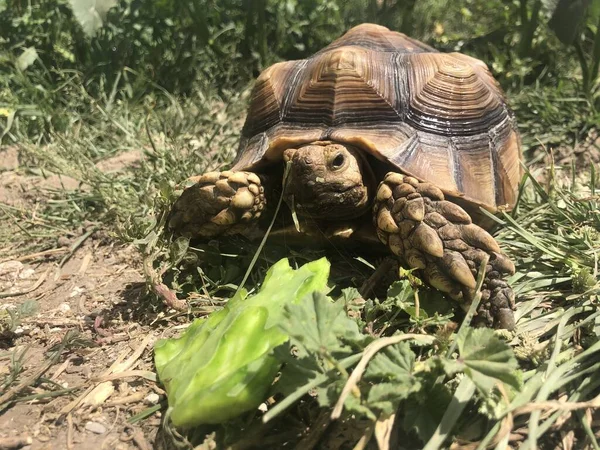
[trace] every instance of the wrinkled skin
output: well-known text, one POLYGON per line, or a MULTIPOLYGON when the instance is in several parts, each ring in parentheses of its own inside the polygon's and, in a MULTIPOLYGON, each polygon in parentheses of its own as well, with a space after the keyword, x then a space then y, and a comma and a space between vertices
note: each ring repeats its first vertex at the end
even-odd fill
MULTIPOLYGON (((430 285, 460 302, 466 308, 474 298, 477 277, 485 262, 485 276, 481 292, 481 302, 473 324, 508 329, 514 329, 514 294, 504 279, 515 272, 514 265, 501 251, 493 237, 472 221, 471 217, 464 209, 448 200, 437 186, 396 172, 389 172, 377 187, 377 180, 361 150, 348 145, 330 142, 316 142, 296 149, 287 149, 282 156, 289 169, 283 192, 284 200, 299 217, 332 223, 338 223, 363 216, 370 216, 378 238, 396 255, 405 267, 420 271, 423 279, 430 285)), ((188 236, 209 237, 247 232, 267 208, 267 197, 263 186, 269 175, 257 175, 248 171, 209 172, 194 179, 195 185, 185 190, 174 206, 169 221, 170 228, 188 236)))

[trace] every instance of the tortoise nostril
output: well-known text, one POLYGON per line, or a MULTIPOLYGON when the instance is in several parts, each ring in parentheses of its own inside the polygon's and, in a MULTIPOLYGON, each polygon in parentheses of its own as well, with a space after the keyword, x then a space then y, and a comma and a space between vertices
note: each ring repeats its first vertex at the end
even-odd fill
POLYGON ((312 155, 305 155, 304 154, 303 159, 304 164, 308 165, 312 165, 313 164, 313 160, 311 156, 312 155))

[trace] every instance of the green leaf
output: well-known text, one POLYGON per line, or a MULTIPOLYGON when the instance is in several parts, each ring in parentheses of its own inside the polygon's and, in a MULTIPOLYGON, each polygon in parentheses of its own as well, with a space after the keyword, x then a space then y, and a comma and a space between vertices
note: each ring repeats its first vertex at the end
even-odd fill
POLYGON ((388 290, 387 295, 388 299, 393 299, 400 304, 406 302, 410 299, 414 297, 414 292, 408 279, 403 280, 395 281, 388 290))
POLYGON ((399 343, 385 348, 376 355, 367 367, 363 379, 375 383, 368 392, 367 404, 370 408, 378 410, 388 415, 394 413, 403 399, 407 398, 409 394, 419 390, 421 386, 419 380, 413 376, 415 356, 410 347, 407 343, 399 343))
POLYGON ((358 298, 362 298, 361 294, 360 293, 357 289, 353 287, 348 287, 350 288, 346 288, 342 289, 340 298, 339 299, 343 300, 347 304, 351 303, 354 300, 358 298))
POLYGON ((372 409, 377 409, 387 416, 395 413, 399 406, 401 400, 406 399, 410 394, 412 392, 418 389, 417 385, 412 384, 394 383, 380 383, 376 384, 369 390, 367 402, 368 406, 372 409))
POLYGON ((419 291, 419 298, 421 310, 426 312, 428 317, 433 317, 435 314, 442 315, 452 314, 453 310, 453 304, 438 291, 431 289, 423 289, 419 291))
POLYGON ((16 66, 19 71, 25 71, 29 67, 36 61, 38 57, 38 53, 34 47, 27 47, 23 52, 16 60, 16 66))
POLYGON ((517 361, 511 348, 504 342, 494 335, 493 330, 482 328, 470 329, 462 338, 458 338, 458 345, 460 357, 456 363, 462 368, 465 374, 469 376, 483 395, 487 396, 497 381, 503 382, 518 390, 521 385, 517 361))
POLYGON ((315 378, 324 371, 318 359, 313 354, 308 354, 302 349, 293 348, 289 341, 274 349, 274 355, 277 360, 284 365, 279 378, 275 386, 274 391, 287 396, 293 393, 300 387, 305 385, 315 378), (292 354, 295 349, 295 353, 302 353, 295 356, 292 354))
MULTIPOLYGON (((378 418, 373 412, 371 408, 361 402, 361 399, 353 395, 349 395, 346 399, 344 403, 344 408, 346 412, 359 416, 366 416, 369 420, 374 421, 378 418)), ((330 391, 335 393, 335 395, 330 395, 330 400, 329 405, 335 404, 343 387, 343 383, 338 382, 331 385, 340 388, 336 391, 330 388, 330 391)), ((320 402, 321 407, 326 405, 320 402)))
MULTIPOLYGON (((284 366, 276 386, 276 391, 289 395, 323 374, 329 374, 316 390, 319 402, 323 406, 331 406, 336 402, 347 378, 338 376, 338 361, 345 356, 352 354, 363 348, 372 338, 361 333, 356 322, 347 316, 345 310, 345 302, 343 298, 335 302, 321 292, 316 291, 307 296, 298 304, 289 304, 285 306, 284 317, 279 326, 284 333, 290 336, 291 348, 285 345, 276 349, 275 356, 284 366), (290 356, 293 347, 295 356, 290 356)), ((353 411, 361 413, 369 409, 359 406, 353 411)))
POLYGON ((376 354, 372 361, 368 365, 364 375, 364 379, 369 380, 393 380, 403 382, 407 382, 412 377, 412 373, 415 360, 415 356, 408 344, 403 342, 391 346, 385 347, 383 350, 376 354))
POLYGON ((380 302, 376 299, 373 301, 368 301, 365 308, 366 314, 365 314, 367 323, 376 319, 383 320, 389 320, 391 316, 395 316, 400 310, 414 317, 416 310, 415 311, 414 291, 409 280, 403 279, 393 283, 388 290, 387 297, 384 301, 380 302), (379 315, 383 312, 383 316, 379 315))
POLYGON ((111 8, 117 5, 117 0, 70 0, 70 4, 75 17, 82 27, 85 34, 89 37, 93 37, 101 28, 108 12, 111 8))
POLYGON ((256 295, 248 297, 246 291, 242 289, 227 304, 225 308, 193 323, 180 338, 158 341, 155 346, 155 363, 158 375, 167 392, 171 420, 175 426, 188 427, 206 423, 222 423, 258 406, 264 399, 280 366, 280 361, 273 356, 273 350, 288 340, 288 336, 279 328, 285 304, 297 302, 315 290, 325 290, 329 271, 329 263, 323 258, 293 270, 286 259, 281 260, 270 269, 260 290, 256 295))
POLYGON ((360 333, 357 323, 346 315, 343 300, 333 302, 321 292, 316 292, 308 296, 299 304, 289 304, 285 306, 284 318, 280 325, 281 329, 303 348, 307 353, 323 354, 325 352, 337 356, 347 355, 352 352, 352 348, 347 344, 364 341, 366 337, 360 333))

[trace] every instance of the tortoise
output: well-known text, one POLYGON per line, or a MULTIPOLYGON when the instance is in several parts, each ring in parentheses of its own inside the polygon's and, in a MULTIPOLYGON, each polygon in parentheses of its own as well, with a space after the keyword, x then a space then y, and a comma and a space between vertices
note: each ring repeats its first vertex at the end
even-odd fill
POLYGON ((486 229, 491 221, 480 209, 493 213, 514 207, 521 175, 521 145, 515 119, 499 86, 483 62, 460 53, 442 53, 421 42, 378 25, 362 23, 308 59, 276 63, 261 73, 254 87, 237 154, 231 169, 192 177, 172 209, 167 226, 185 236, 209 238, 220 235, 247 234, 277 205, 278 188, 290 209, 318 234, 338 224, 343 230, 329 234, 352 238, 355 228, 342 226, 349 222, 366 223, 370 235, 383 242, 405 267, 417 270, 425 282, 468 307, 474 297, 479 269, 487 258, 481 301, 473 323, 478 326, 514 329, 514 294, 506 280, 516 269, 486 229))

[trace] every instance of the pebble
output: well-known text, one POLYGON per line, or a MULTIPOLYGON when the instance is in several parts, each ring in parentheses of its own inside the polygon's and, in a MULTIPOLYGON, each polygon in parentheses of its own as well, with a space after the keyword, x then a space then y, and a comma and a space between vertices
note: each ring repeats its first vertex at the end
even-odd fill
MULTIPOLYGON (((16 280, 23 269, 23 264, 18 261, 8 261, 0 264, 0 282, 9 282, 12 284, 16 280)), ((6 289, 11 286, 0 283, 0 291, 6 289)))
POLYGON ((22 279, 26 279, 30 278, 35 274, 35 270, 32 268, 26 268, 19 274, 19 278, 22 279))
POLYGON ((57 239, 57 243, 59 247, 69 247, 71 243, 71 239, 68 238, 64 236, 62 236, 57 239))
POLYGON ((72 298, 79 295, 84 292, 84 288, 80 287, 75 287, 71 292, 69 295, 70 298, 72 298))
POLYGON ((96 434, 104 434, 106 431, 106 427, 100 423, 91 421, 86 423, 85 428, 88 431, 92 432, 96 434))
POLYGON ((159 395, 155 393, 151 393, 147 396, 145 397, 144 402, 147 404, 154 405, 158 403, 160 399, 159 395))

